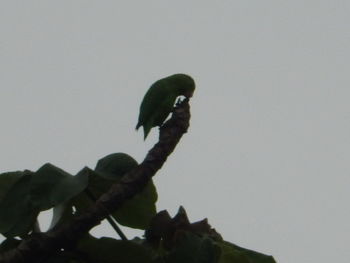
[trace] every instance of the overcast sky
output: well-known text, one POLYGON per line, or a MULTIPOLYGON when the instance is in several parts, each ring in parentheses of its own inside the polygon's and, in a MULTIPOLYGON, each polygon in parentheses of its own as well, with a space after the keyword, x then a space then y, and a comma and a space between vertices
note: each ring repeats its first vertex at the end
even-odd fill
MULTIPOLYGON (((140 102, 148 88, 157 79, 180 72, 192 75, 198 85, 191 103, 192 116, 190 129, 155 179, 159 195, 158 210, 167 209, 173 215, 182 204, 186 209, 192 222, 208 217, 210 223, 227 240, 242 246, 272 255, 281 263, 348 262, 350 255, 350 212, 349 208, 350 166, 350 76, 349 72, 350 60, 350 1, 305 0, 167 1, 94 1, 80 0, 40 1, 28 0, 24 1, 4 0, 0 3, 0 113, 1 125, 0 148, 0 172, 25 169, 36 170, 46 162, 50 162, 73 174, 86 165, 93 168, 99 158, 114 152, 127 152, 140 162, 157 139, 158 131, 154 129, 145 143, 141 131, 135 132, 140 102)), ((106 236, 111 229, 100 227, 94 233, 106 236)))

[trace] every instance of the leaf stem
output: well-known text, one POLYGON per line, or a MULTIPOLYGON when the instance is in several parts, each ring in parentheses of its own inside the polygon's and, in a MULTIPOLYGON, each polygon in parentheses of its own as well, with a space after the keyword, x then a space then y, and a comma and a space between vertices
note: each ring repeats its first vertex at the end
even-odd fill
MULTIPOLYGON (((108 212, 108 216, 106 218, 107 220, 114 230, 115 230, 122 240, 128 240, 124 233, 122 231, 114 220, 112 216, 111 216, 109 211, 105 208, 108 212)), ((97 201, 97 199, 91 191, 87 189, 84 190, 86 191, 84 191, 91 201, 95 202, 97 201)))

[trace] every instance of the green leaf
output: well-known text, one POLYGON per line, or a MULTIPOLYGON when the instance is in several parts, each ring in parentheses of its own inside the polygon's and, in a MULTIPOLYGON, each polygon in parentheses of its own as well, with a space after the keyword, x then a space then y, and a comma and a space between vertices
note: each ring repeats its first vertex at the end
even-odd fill
POLYGON ((30 185, 33 174, 32 172, 26 171, 19 180, 17 180, 7 192, 7 193, 0 202, 0 233, 7 237, 12 237, 26 234, 31 230, 36 220, 36 218, 39 213, 39 209, 32 204, 30 197, 30 185))
POLYGON ((123 153, 114 153, 106 156, 99 160, 95 168, 95 171, 107 179, 119 179, 125 174, 130 171, 134 168, 138 166, 138 165, 137 161, 127 154, 123 153))
POLYGON ((68 203, 63 203, 53 207, 53 214, 51 222, 49 229, 51 229, 63 224, 69 221, 73 218, 73 211, 72 206, 70 202, 66 202, 68 203))
POLYGON ((131 241, 123 241, 105 237, 98 239, 90 235, 81 240, 78 245, 77 249, 80 254, 89 259, 89 262, 108 263, 122 262, 125 263, 152 263, 151 257, 152 259, 151 251, 144 246, 138 243, 131 241))
POLYGON ((34 173, 29 171, 8 173, 0 175, 1 181, 4 187, 1 193, 3 197, 0 201, 0 232, 7 237, 12 237, 27 234, 33 227, 37 217, 40 211, 48 209, 54 206, 65 202, 86 188, 88 181, 88 177, 86 173, 82 172, 76 176, 72 176, 60 169, 50 164, 46 164, 34 173))
POLYGON ((150 181, 141 193, 140 193, 130 200, 124 203, 121 208, 111 215, 121 224, 129 227, 141 229, 145 229, 148 227, 151 220, 156 214, 156 206, 155 204, 157 200, 157 194, 156 189, 152 181, 150 181))
POLYGON ((219 262, 220 253, 220 249, 218 245, 211 239, 207 237, 202 237, 192 233, 188 232, 182 232, 183 236, 178 242, 178 244, 169 255, 165 257, 165 262, 168 263, 214 263, 219 262))
MULTIPOLYGON (((143 191, 137 195, 133 198, 127 201, 116 211, 111 213, 115 220, 122 225, 129 227, 140 229, 146 229, 149 225, 150 221, 156 213, 156 206, 157 194, 156 189, 152 181, 150 181, 143 191)), ((113 184, 118 182, 120 180, 110 180, 106 179, 99 174, 91 170, 89 177, 89 191, 92 192, 95 197, 98 198, 104 193, 108 191, 113 184)), ((76 208, 78 213, 81 213, 92 204, 93 201, 88 199, 86 195, 82 193, 74 199, 74 205, 76 208)))
MULTIPOLYGON (((157 192, 152 180, 143 191, 130 200, 124 203, 122 207, 111 215, 122 225, 134 228, 145 229, 148 227, 150 221, 156 213, 156 208, 155 204, 157 200, 157 192)), ((104 180, 101 178, 109 179, 116 183, 121 179, 123 175, 135 168, 139 164, 132 157, 124 153, 115 153, 106 156, 98 161, 95 170, 99 176, 92 179, 96 187, 92 187, 91 191, 95 194, 100 195, 108 190, 113 182, 104 180)))
POLYGON ((81 172, 74 176, 73 176, 59 168, 49 163, 47 163, 40 168, 34 175, 31 183, 30 190, 31 200, 33 204, 41 210, 46 210, 52 207, 65 202, 77 195, 81 192, 87 187, 88 181, 88 177, 85 172, 81 172))
POLYGON ((272 256, 267 255, 237 246, 237 245, 224 241, 217 244, 221 247, 222 252, 219 263, 229 263, 233 262, 242 263, 276 263, 276 262, 272 256))
MULTIPOLYGON (((132 157, 124 153, 114 153, 107 156, 98 161, 95 171, 90 170, 88 171, 89 177, 89 183, 88 190, 97 198, 108 191, 112 185, 120 181, 123 175, 135 168, 138 164, 132 157)), ((157 194, 156 189, 152 181, 150 181, 143 191, 131 199, 125 202, 116 212, 112 212, 111 214, 117 222, 124 226, 141 229, 147 229, 151 219, 156 213, 156 208, 157 194)), ((86 209, 91 203, 83 193, 73 200, 78 213, 80 213, 86 209)))
POLYGON ((0 174, 0 199, 1 201, 9 190, 10 190, 14 183, 15 183, 23 176, 24 172, 22 171, 17 171, 13 172, 8 172, 0 174))

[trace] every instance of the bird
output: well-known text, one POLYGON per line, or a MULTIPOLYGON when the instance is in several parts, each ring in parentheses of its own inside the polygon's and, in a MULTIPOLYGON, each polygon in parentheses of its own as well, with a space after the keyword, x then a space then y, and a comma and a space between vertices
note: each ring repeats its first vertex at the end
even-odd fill
POLYGON ((144 139, 145 141, 149 133, 152 128, 157 126, 161 126, 171 112, 177 97, 180 96, 184 96, 188 98, 192 97, 193 93, 195 89, 195 83, 192 77, 186 74, 178 73, 161 79, 153 83, 145 95, 140 106, 140 110, 136 130, 143 126, 144 134, 144 139))

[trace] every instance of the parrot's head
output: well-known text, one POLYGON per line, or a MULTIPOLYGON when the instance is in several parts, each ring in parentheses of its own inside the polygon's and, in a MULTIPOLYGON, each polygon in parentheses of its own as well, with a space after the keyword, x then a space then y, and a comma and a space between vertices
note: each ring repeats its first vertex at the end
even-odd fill
POLYGON ((193 93, 195 89, 195 83, 193 79, 193 78, 188 75, 184 74, 175 74, 170 77, 177 87, 178 89, 178 95, 182 95, 188 98, 192 97, 193 93))

